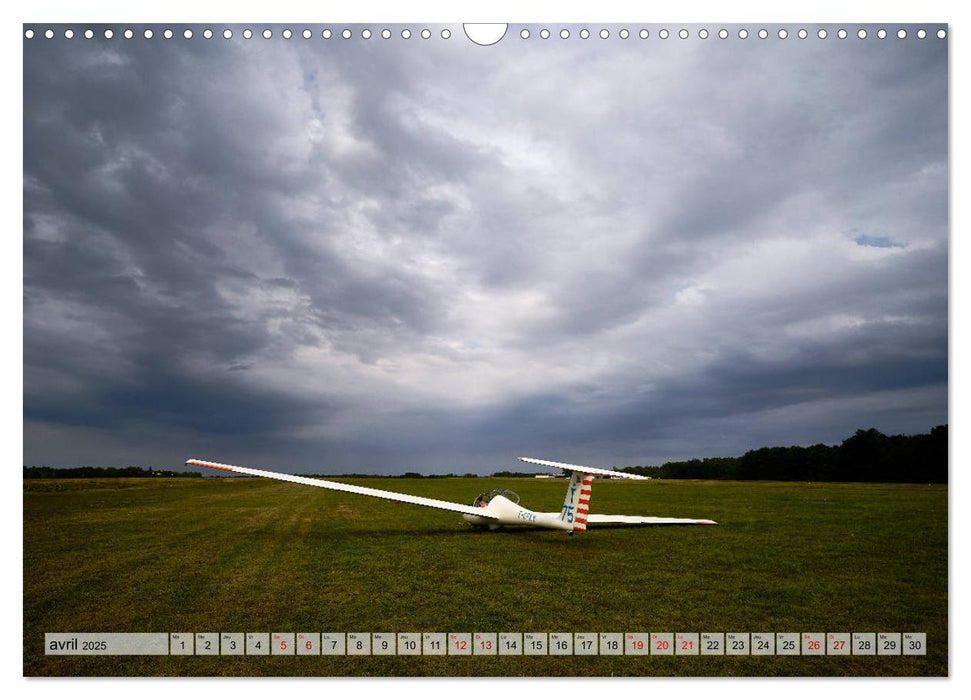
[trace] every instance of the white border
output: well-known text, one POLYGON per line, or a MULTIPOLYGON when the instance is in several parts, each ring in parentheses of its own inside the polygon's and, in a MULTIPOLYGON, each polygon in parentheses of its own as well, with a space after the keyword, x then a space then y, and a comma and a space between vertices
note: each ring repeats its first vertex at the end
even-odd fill
MULTIPOLYGON (((334 3, 241 0, 212 7, 187 0, 171 0, 163 4, 136 4, 126 0, 89 0, 82 5, 64 0, 3 8, 3 92, 22 96, 21 24, 27 22, 118 22, 288 21, 343 22, 386 21, 574 22, 581 21, 613 22, 628 21, 711 23, 865 22, 949 22, 951 89, 951 309, 964 310, 968 285, 961 280, 968 245, 961 240, 966 218, 960 197, 968 151, 955 124, 968 123, 966 93, 952 76, 968 76, 968 68, 960 37, 967 30, 958 3, 942 0, 890 1, 852 5, 843 0, 786 3, 748 0, 664 4, 634 3, 622 0, 592 0, 586 4, 567 2, 536 6, 518 0, 466 3, 423 0, 334 3)), ((950 536, 950 680, 851 679, 809 682, 765 680, 731 680, 730 692, 752 697, 777 697, 780 692, 798 698, 829 696, 836 688, 848 694, 870 691, 860 684, 878 684, 882 697, 909 697, 927 690, 948 698, 967 691, 969 670, 961 665, 969 645, 961 639, 967 631, 967 592, 967 552, 955 544, 968 542, 968 521, 955 518, 950 536)), ((22 112, 4 111, 6 147, 2 192, 7 223, 2 262, 4 320, 17 331, 3 346, 3 364, 6 368, 3 409, 4 445, 16 445, 22 459, 22 237, 13 234, 22 230, 22 112)), ((8 594, 21 604, 3 608, 6 633, 0 655, 4 680, 20 679, 18 691, 40 698, 64 697, 68 693, 97 693, 99 697, 141 696, 151 698, 216 690, 211 680, 193 679, 177 683, 152 680, 22 680, 22 645, 13 630, 22 628, 22 578, 17 576, 15 589, 8 594)), ((585 681, 574 690, 569 679, 540 681, 503 681, 488 691, 543 693, 578 692, 582 694, 670 692, 712 695, 730 689, 724 680, 640 679, 585 681), (665 682, 665 688, 641 686, 665 682)), ((960 315, 952 311, 950 329, 950 376, 951 494, 963 492, 962 469, 967 468, 966 439, 961 438, 965 373, 962 369, 966 331, 960 315)), ((402 697, 447 698, 479 690, 464 680, 393 680, 329 679, 324 687, 300 689, 337 694, 365 691, 402 697)), ((293 682, 314 684, 316 678, 296 681, 231 679, 233 696, 248 698, 274 691, 294 692, 293 682)), ((8 485, 4 511, 10 533, 22 532, 22 502, 19 465, 7 465, 7 476, 17 473, 17 481, 8 485)), ((16 572, 22 563, 22 538, 16 537, 9 567, 16 572)), ((951 495, 951 508, 959 502, 951 495)))

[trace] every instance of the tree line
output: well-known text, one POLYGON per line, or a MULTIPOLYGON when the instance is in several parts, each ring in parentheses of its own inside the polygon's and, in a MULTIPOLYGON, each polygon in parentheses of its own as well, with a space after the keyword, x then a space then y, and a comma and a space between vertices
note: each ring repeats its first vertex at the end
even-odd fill
POLYGON ((130 478, 153 477, 202 477, 201 472, 179 472, 131 466, 123 468, 86 466, 77 468, 56 468, 45 466, 23 466, 23 478, 51 479, 62 478, 108 478, 119 477, 130 478))
POLYGON ((671 479, 707 479, 924 483, 948 483, 948 442, 947 425, 933 427, 929 433, 914 435, 886 435, 875 429, 861 429, 838 445, 819 444, 810 446, 764 447, 748 451, 740 457, 720 457, 669 462, 659 466, 642 466, 626 467, 619 470, 652 477, 671 479))

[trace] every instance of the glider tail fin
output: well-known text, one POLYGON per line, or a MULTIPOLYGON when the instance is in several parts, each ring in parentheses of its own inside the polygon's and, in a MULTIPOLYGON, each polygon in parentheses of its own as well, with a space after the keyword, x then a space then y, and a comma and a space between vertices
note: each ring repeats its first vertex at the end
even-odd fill
POLYGON ((586 531, 592 487, 593 475, 574 470, 571 476, 560 518, 573 526, 571 531, 586 531))

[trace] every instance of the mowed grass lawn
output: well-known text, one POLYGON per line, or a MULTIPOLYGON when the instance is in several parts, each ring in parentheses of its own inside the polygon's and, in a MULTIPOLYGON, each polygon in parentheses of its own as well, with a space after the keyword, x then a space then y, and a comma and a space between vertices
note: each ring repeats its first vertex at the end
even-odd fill
MULTIPOLYGON (((24 480, 24 674, 29 675, 495 675, 524 676, 756 675, 947 675, 947 486, 697 481, 594 482, 592 512, 716 519, 719 527, 598 528, 572 536, 548 530, 473 531, 453 513, 261 479, 182 479, 24 480), (50 657, 43 650, 44 632, 260 632, 927 632, 928 654, 924 657, 50 657)), ((468 503, 479 492, 502 485, 520 492, 524 506, 553 512, 561 505, 566 482, 525 479, 373 479, 351 480, 373 487, 468 503)))

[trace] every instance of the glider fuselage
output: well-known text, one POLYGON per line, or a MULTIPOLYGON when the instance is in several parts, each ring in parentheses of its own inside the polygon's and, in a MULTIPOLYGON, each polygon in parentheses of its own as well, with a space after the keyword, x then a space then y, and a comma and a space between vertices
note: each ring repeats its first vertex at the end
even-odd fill
POLYGON ((493 530, 503 526, 530 526, 572 531, 574 527, 572 523, 561 519, 558 514, 538 513, 522 507, 502 495, 496 495, 485 505, 481 508, 483 516, 463 514, 463 519, 471 525, 479 527, 486 527, 493 530))

